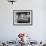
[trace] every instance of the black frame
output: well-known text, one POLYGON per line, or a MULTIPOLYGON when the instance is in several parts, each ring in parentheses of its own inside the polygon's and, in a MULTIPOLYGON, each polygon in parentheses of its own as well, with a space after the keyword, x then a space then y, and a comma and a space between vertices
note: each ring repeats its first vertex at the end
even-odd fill
POLYGON ((13 10, 13 25, 24 25, 22 26, 28 25, 32 25, 33 23, 33 11, 32 10, 17 10, 13 10), (15 24, 14 21, 14 15, 15 11, 17 12, 18 11, 18 12, 21 11, 30 11, 31 13, 31 24, 15 24))

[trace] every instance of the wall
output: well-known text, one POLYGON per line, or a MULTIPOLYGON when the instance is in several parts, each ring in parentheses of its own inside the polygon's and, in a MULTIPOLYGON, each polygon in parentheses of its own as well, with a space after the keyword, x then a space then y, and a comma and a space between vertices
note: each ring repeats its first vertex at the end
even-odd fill
POLYGON ((34 40, 41 41, 39 40, 44 40, 42 41, 46 40, 46 1, 44 0, 17 0, 16 3, 13 4, 13 5, 9 2, 6 0, 0 0, 0 40, 9 40, 13 39, 14 40, 17 36, 18 32, 23 32, 30 33, 31 34, 31 38, 34 40), (33 22, 32 26, 14 26, 13 23, 13 10, 24 10, 22 9, 28 10, 32 10, 33 12, 33 22))

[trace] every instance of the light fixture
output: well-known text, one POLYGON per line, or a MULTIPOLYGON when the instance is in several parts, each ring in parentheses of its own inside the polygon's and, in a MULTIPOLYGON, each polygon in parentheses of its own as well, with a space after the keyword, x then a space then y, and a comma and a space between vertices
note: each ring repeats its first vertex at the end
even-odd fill
POLYGON ((11 2, 12 4, 17 1, 14 0, 8 0, 8 2, 11 2))

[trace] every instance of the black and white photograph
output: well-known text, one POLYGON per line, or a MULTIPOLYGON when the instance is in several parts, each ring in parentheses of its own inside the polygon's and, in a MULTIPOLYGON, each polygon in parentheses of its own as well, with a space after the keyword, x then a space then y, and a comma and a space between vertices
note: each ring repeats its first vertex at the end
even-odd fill
POLYGON ((13 10, 13 24, 16 24, 14 25, 18 24, 23 25, 24 24, 25 25, 32 24, 32 19, 31 21, 32 14, 32 10, 13 10))

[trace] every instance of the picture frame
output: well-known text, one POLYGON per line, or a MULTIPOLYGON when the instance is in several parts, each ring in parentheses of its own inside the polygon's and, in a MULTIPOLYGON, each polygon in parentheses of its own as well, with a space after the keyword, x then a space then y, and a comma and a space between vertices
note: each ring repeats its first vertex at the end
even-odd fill
POLYGON ((13 25, 32 25, 32 17, 33 19, 32 14, 32 10, 13 10, 13 25))

